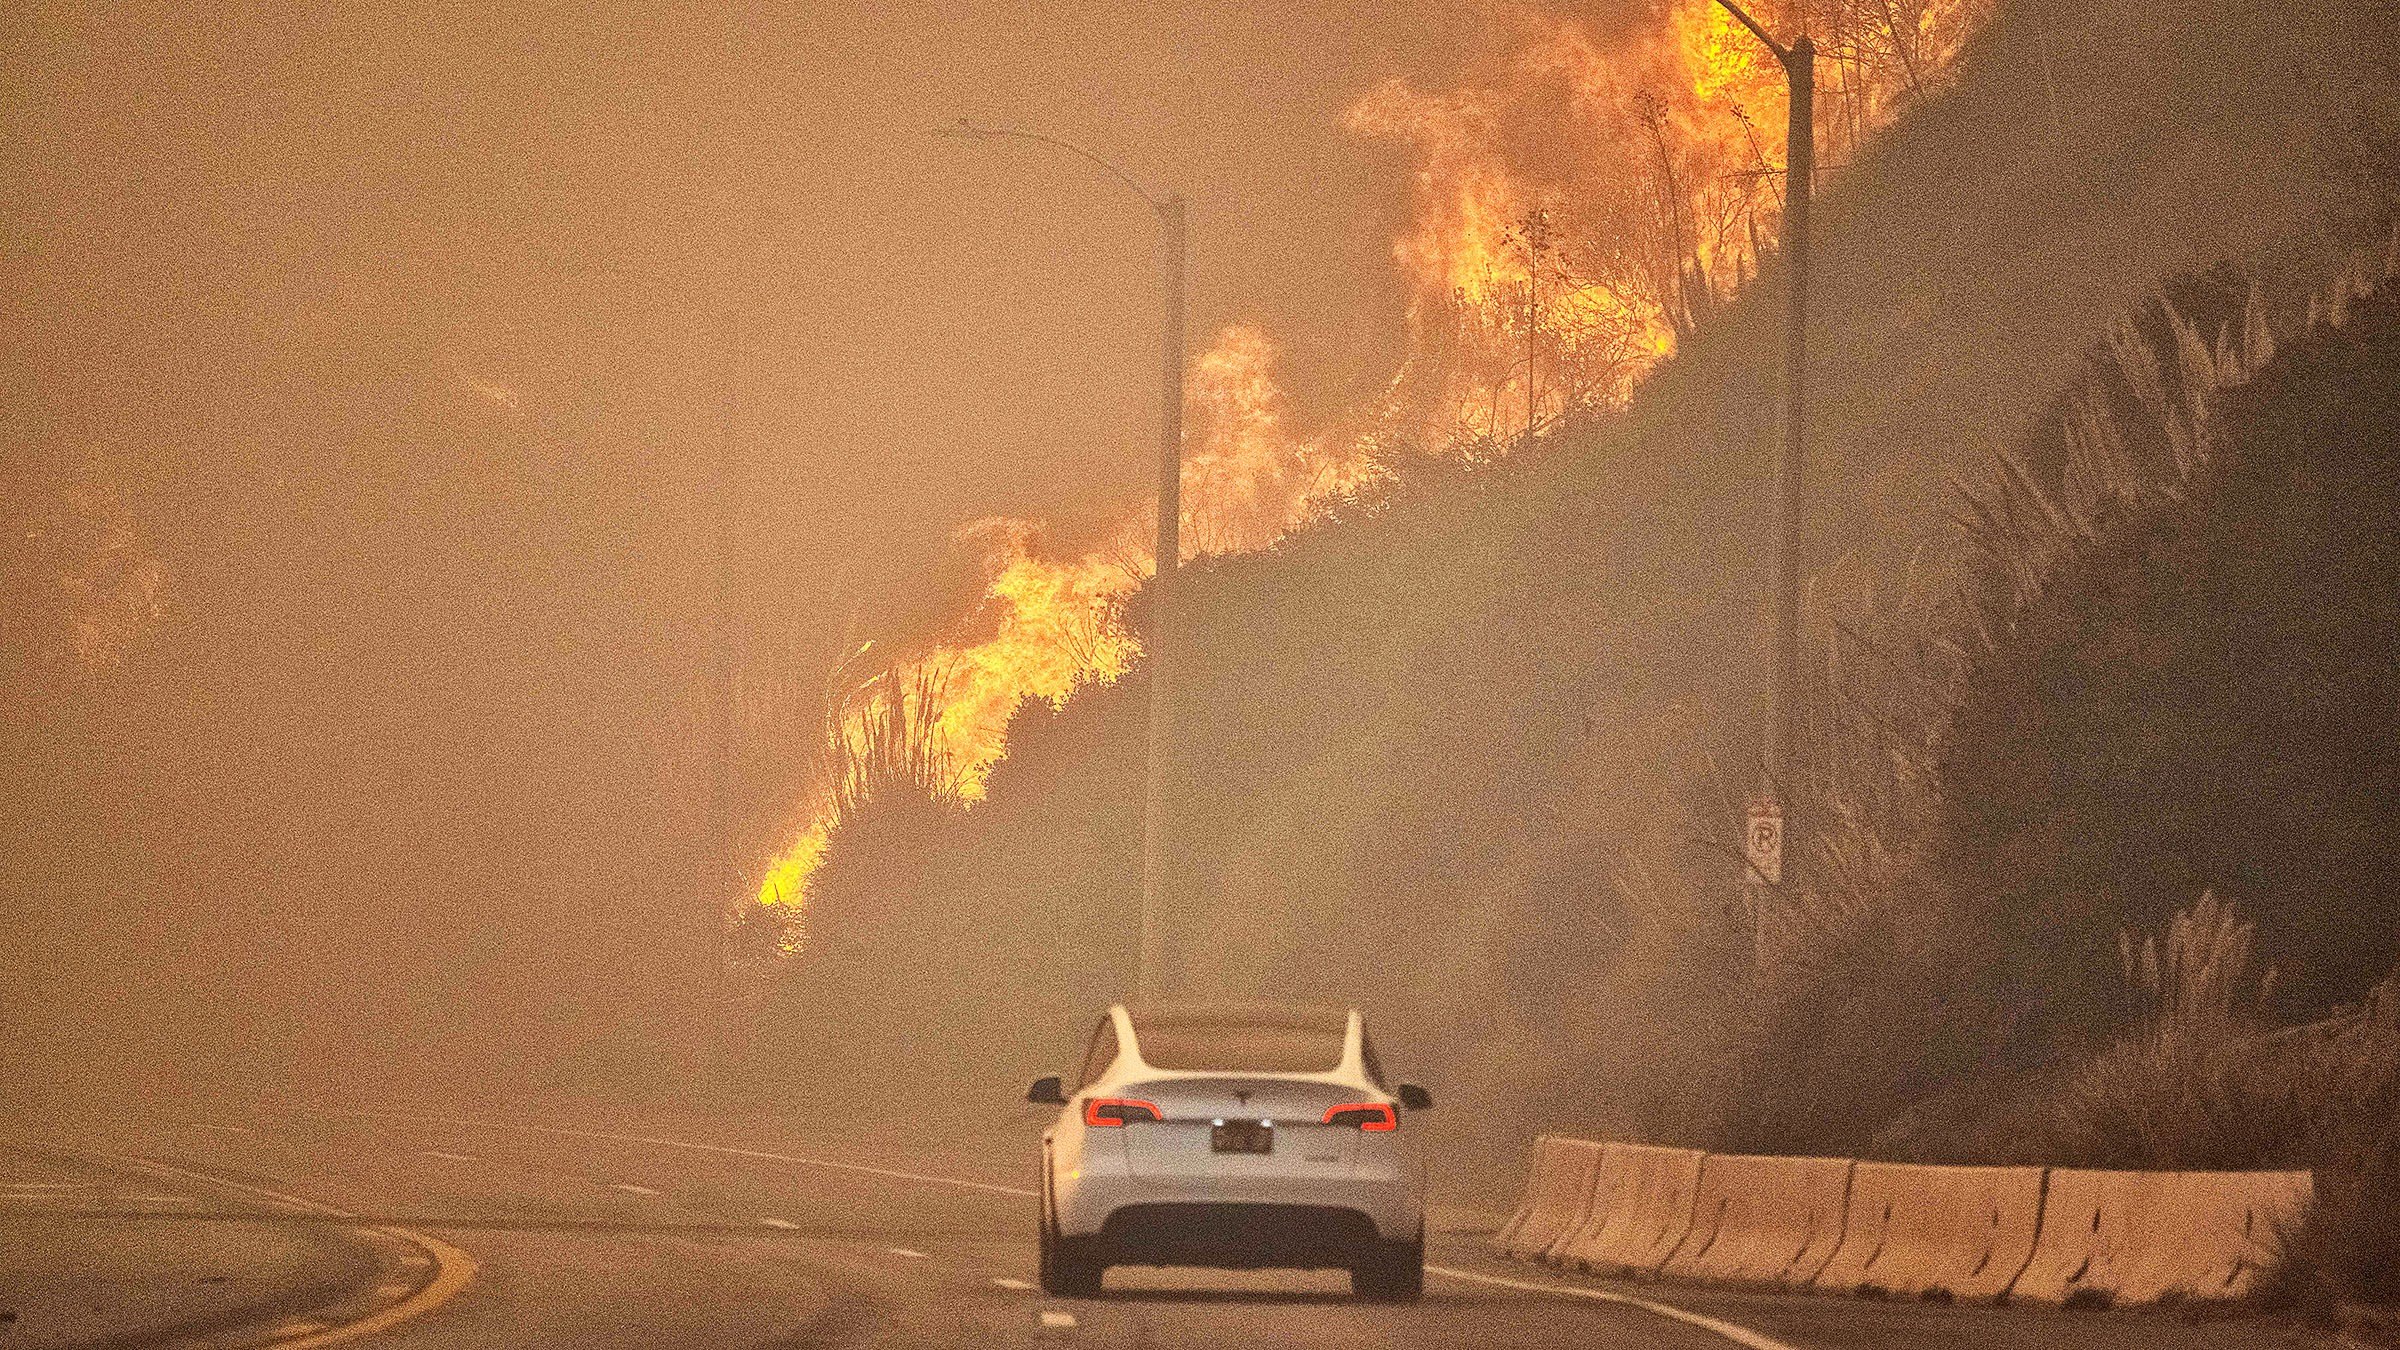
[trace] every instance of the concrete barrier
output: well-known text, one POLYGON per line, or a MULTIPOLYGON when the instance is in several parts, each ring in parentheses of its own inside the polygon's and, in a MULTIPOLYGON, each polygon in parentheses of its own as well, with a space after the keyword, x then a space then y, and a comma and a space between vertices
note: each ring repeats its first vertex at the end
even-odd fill
POLYGON ((2137 1304, 2175 1298, 2218 1299, 2241 1296, 2273 1254, 2282 1227, 2295 1222, 2314 1196, 2311 1173, 2142 1172, 2052 1169, 2037 1252, 2011 1296, 2031 1302, 2137 1304))
POLYGON ((1628 1158, 1638 1158, 1642 1146, 1608 1142, 1594 1171, 1588 1203, 1575 1221, 1559 1231, 1548 1246, 1534 1258, 1550 1264, 1562 1263, 1561 1250, 1588 1227, 1600 1223, 1611 1206, 1620 1203, 1624 1172, 1628 1158))
POLYGON ((1672 1277, 1735 1282, 1805 1286, 1825 1267, 1841 1243, 1853 1162, 1847 1159, 1709 1154, 1701 1162, 1690 1231, 1662 1266, 1661 1273, 1672 1277))
POLYGON ((1810 1283, 1819 1290, 1994 1301, 2006 1295, 2034 1255, 2042 1210, 2043 1169, 2030 1167, 1958 1167, 1859 1162, 1853 1168, 1843 1237, 1832 1257, 1810 1283))
POLYGON ((1655 1274, 1690 1231, 1703 1154, 1696 1150, 1612 1143, 1606 1174, 1582 1223, 1550 1248, 1550 1262, 1605 1273, 1655 1274))
POLYGON ((1807 1287, 1825 1291, 1976 1300, 2126 1304, 2239 1297, 2253 1284, 2285 1229, 2297 1222, 2314 1196, 2310 1173, 2121 1172, 2023 1167, 1955 1167, 1733 1155, 1545 1136, 1537 1140, 1524 1198, 1494 1242, 1510 1255, 1598 1272, 1807 1287))
POLYGON ((1506 1251, 1530 1219, 1541 1191, 1545 1167, 1548 1163, 1553 1136, 1545 1134, 1535 1137, 1529 1154, 1526 1179, 1518 1205, 1494 1235, 1492 1241, 1495 1247, 1506 1251))
POLYGON ((1525 1192, 1517 1212, 1495 1237, 1495 1244, 1516 1260, 1540 1259, 1564 1235, 1573 1231, 1585 1221, 1592 1203, 1593 1185, 1607 1144, 1545 1135, 1536 1140, 1525 1192))

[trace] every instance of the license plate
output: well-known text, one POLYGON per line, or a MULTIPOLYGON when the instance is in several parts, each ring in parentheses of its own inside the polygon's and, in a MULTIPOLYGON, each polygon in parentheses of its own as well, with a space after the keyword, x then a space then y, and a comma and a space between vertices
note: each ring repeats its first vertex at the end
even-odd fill
POLYGON ((1274 1137, 1273 1127, 1261 1122, 1228 1122, 1212 1126, 1211 1143, 1213 1153, 1230 1153, 1267 1154, 1272 1152, 1274 1137))

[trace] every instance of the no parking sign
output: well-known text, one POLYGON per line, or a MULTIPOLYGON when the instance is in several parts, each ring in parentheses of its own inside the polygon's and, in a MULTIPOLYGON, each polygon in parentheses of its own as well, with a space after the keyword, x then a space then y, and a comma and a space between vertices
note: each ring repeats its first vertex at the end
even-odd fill
POLYGON ((1773 796, 1754 798, 1748 805, 1744 839, 1744 854, 1752 884, 1780 885, 1785 823, 1783 807, 1773 796))

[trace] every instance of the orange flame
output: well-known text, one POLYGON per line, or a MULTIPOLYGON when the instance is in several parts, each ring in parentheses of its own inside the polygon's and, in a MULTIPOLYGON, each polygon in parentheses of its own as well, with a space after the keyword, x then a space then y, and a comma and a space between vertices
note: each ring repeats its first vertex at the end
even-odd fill
POLYGON ((1039 527, 1021 520, 995 518, 974 522, 961 534, 986 541, 987 607, 996 612, 995 630, 987 638, 925 658, 939 666, 946 700, 933 721, 933 735, 959 775, 959 794, 969 802, 983 798, 985 777, 1004 749, 1007 722, 1022 701, 1038 698, 1060 706, 1084 683, 1113 683, 1139 655, 1139 643, 1118 619, 1117 603, 1140 584, 1142 572, 1125 553, 1089 555, 1071 562, 1044 561, 1031 551, 1039 527))
POLYGON ((1304 439, 1290 428, 1287 402, 1273 375, 1278 348, 1264 332, 1249 324, 1226 327, 1192 365, 1187 384, 1187 424, 1182 473, 1182 537, 1187 555, 1243 553, 1269 547, 1295 526, 1317 516, 1325 503, 1350 497, 1383 473, 1367 442, 1330 435, 1304 439))

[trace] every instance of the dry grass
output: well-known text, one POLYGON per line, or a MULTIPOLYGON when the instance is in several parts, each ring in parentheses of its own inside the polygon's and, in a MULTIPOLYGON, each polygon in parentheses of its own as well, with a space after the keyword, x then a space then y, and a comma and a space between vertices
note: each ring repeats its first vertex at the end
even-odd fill
POLYGON ((2290 339, 2345 325, 2359 302, 2400 279, 2400 230, 2382 251, 2358 254, 2310 299, 2296 330, 2279 339, 2261 290, 2253 284, 2237 317, 2207 334, 2161 293, 2146 314, 2124 316, 2113 325, 2080 396, 2065 410, 2063 455, 2055 466, 2036 465, 2024 454, 2003 451, 1995 457, 1987 482, 1958 485, 1959 521, 1969 548, 1962 571, 1974 581, 1959 593, 1954 635, 1929 639, 1931 646, 1953 658, 1963 679, 1974 664, 2010 655, 2024 619, 2074 563, 2159 514, 2185 506, 2197 481, 2221 455, 2221 412, 2228 394, 2249 383, 2290 339))
POLYGON ((2163 1030, 2222 1030, 2238 1025, 2253 1005, 2264 1007, 2271 995, 2275 976, 2271 968, 2260 975, 2254 999, 2243 992, 2255 950, 2255 925, 2240 918, 2234 906, 2206 892, 2195 907, 2175 915, 2163 935, 2136 936, 2129 930, 2119 934, 2120 961, 2127 983, 2147 1003, 2147 1023, 2163 1030))
MULTIPOLYGON (((1794 767, 1780 791, 1797 826, 1787 845, 1799 884, 1743 890, 1737 906, 1752 941, 1735 997, 1752 1014, 1740 1041, 1753 1070, 1739 1074, 1749 1101, 1729 1112, 1725 1142, 1740 1147, 1861 1145, 1861 1134, 1924 1103, 1946 1077, 1980 1077, 2025 993, 1973 978, 1992 967, 2002 934, 1978 922, 1975 882, 1942 853, 1959 753, 1952 733, 1967 701, 2030 688, 2010 675, 2046 636, 2028 621, 2087 557, 2181 505, 2217 452, 2216 407, 2271 359, 2277 343, 2256 290, 2236 322, 2208 335, 2164 299, 2112 329, 2089 389, 2063 417, 2065 438, 2052 462, 2036 466, 2028 455, 2000 455, 1987 484, 1960 491, 1961 546, 1947 555, 1921 556, 1895 579, 1841 566, 1813 580, 1805 627, 1812 650, 1794 767)), ((2180 980, 2187 949, 2232 933, 2170 935, 2163 980, 2180 980)), ((1736 800, 1745 784, 1726 780, 1718 795, 1736 800)), ((2194 922, 2223 923, 2219 909, 2205 908, 2194 922)))
POLYGON ((2302 1164, 2307 1134, 2291 1116, 2320 1095, 2312 1074, 2262 1076, 2262 1066, 2302 1067, 2288 1058, 2262 1052, 2270 1027, 2259 1012, 2273 975, 2252 975, 2255 928, 2215 895, 2204 895, 2195 906, 2174 916, 2163 934, 2119 939, 2126 983, 2143 1010, 2126 1035, 2069 1072, 2033 1111, 2026 1154, 2064 1165, 2137 1168, 2237 1169, 2302 1164))
MULTIPOLYGON (((2400 271, 2400 239, 2356 260, 2301 313, 2277 323, 2257 288, 2201 320, 2162 297, 2111 331, 2082 394, 2061 408, 2059 443, 1997 457, 1987 482, 1960 490, 1960 547, 1889 578, 1836 570, 1815 580, 1808 627, 1815 651, 1795 775, 1781 789, 1799 827, 1788 844, 1802 884, 1729 902, 1658 880, 1624 890, 1633 916, 1735 914, 1749 941, 1720 945, 1740 965, 1717 980, 1741 1018, 1729 1037, 1739 1100, 1725 1104, 1715 1141, 1726 1147, 1834 1147, 2122 1166, 2295 1166, 2356 1148, 2357 1090, 2388 1080, 2388 1061, 2371 1037, 2278 1031, 2263 1013, 2275 976, 2255 969, 2256 932, 2225 901, 2207 895, 2154 935, 2122 941, 2123 989, 2099 990, 2048 915, 2055 900, 2017 866, 2040 866, 2043 850, 1962 869, 1953 794, 1977 790, 1979 756, 2020 754, 2045 690, 2030 674, 2054 642, 2078 641, 2110 620, 2104 584, 2131 541, 2208 510, 2227 451, 2225 408, 2291 342, 2343 324, 2400 271), (2131 1023, 2121 1041, 2061 1061, 2061 1037, 2089 1033, 2097 1016, 2131 1023), (1960 711, 1979 704, 1978 741, 1960 741, 1960 711)), ((2119 923, 2105 894, 2074 897, 2080 922, 2119 923)), ((1736 802, 1750 784, 1721 773, 1717 796, 1736 802)))
POLYGON ((901 672, 880 672, 848 699, 830 700, 825 739, 827 807, 836 828, 859 817, 871 801, 890 796, 952 808, 963 803, 966 775, 936 726, 947 702, 947 671, 930 663, 901 672))

